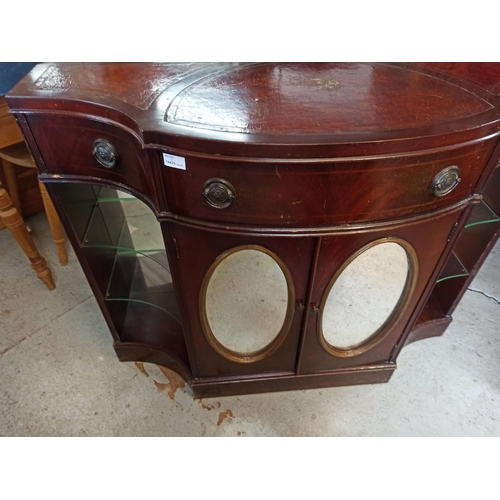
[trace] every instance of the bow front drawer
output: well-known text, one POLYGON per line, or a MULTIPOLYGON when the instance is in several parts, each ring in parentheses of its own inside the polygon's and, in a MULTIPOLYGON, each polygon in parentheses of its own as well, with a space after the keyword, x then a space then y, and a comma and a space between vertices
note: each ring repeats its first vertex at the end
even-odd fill
POLYGON ((472 194, 481 174, 493 151, 495 140, 485 140, 476 143, 440 152, 374 159, 362 158, 339 159, 334 161, 281 163, 230 161, 192 157, 185 157, 185 169, 171 168, 160 153, 158 158, 161 163, 169 210, 175 214, 210 221, 273 227, 343 224, 387 220, 432 211, 460 201, 472 194))
POLYGON ((52 174, 77 176, 114 182, 119 187, 131 188, 149 199, 157 207, 157 197, 148 157, 137 137, 120 126, 101 122, 94 119, 53 115, 32 115, 27 117, 29 126, 36 140, 37 145, 48 173, 52 174))

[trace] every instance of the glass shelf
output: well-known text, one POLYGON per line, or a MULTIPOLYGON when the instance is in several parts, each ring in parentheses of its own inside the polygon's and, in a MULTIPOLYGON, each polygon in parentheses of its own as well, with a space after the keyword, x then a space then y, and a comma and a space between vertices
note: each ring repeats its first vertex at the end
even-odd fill
POLYGON ((108 301, 121 301, 136 302, 150 305, 163 311, 181 324, 179 313, 177 306, 172 307, 176 299, 165 253, 155 253, 153 258, 141 254, 129 253, 127 254, 117 254, 114 263, 105 298, 108 301), (164 263, 160 264, 163 259, 164 263))
POLYGON ((454 252, 462 264, 469 273, 475 272, 477 262, 481 261, 481 256, 491 239, 498 230, 500 226, 500 218, 490 206, 487 202, 483 201, 473 207, 464 229, 455 245, 454 252))
POLYGON ((476 267, 487 245, 499 227, 500 217, 492 210, 487 202, 483 201, 475 205, 471 211, 463 232, 455 244, 454 248, 440 276, 432 293, 433 299, 445 316, 451 314, 469 279, 475 272, 476 267))
POLYGON ((475 206, 471 212, 465 228, 468 228, 483 224, 495 223, 500 221, 500 217, 491 209, 485 201, 483 201, 475 206))
POLYGON ((92 216, 83 241, 83 247, 110 246, 121 252, 154 253, 165 250, 160 228, 155 216, 147 205, 131 195, 107 188, 101 187, 98 192, 92 216))
POLYGON ((440 283, 447 280, 456 278, 467 277, 470 275, 456 254, 453 251, 440 277, 435 283, 440 283))
POLYGON ((97 209, 93 215, 91 222, 83 243, 83 248, 110 248, 116 250, 117 255, 127 256, 134 255, 152 259, 169 272, 169 269, 162 237, 156 217, 152 213, 148 214, 128 216, 120 222, 118 235, 117 239, 111 238, 111 241, 104 241, 109 235, 100 235, 98 229, 101 225, 101 215, 97 209))
POLYGON ((149 207, 133 196, 115 189, 83 183, 55 183, 53 187, 63 207, 80 248, 86 271, 98 291, 99 304, 109 321, 111 331, 115 341, 115 347, 119 346, 121 359, 136 359, 137 352, 151 360, 158 359, 165 360, 165 355, 189 370, 189 358, 184 337, 184 330, 171 275, 160 224, 149 207))
POLYGON ((456 245, 444 269, 436 283, 440 283, 451 279, 468 277, 472 267, 477 260, 478 256, 476 255, 484 246, 482 242, 484 232, 489 239, 491 232, 496 230, 496 223, 500 222, 500 218, 489 206, 485 201, 474 206, 465 225, 464 231, 456 245), (479 241, 481 245, 475 244, 479 241))
POLYGON ((102 254, 107 255, 107 263, 103 270, 107 275, 107 285, 104 291, 105 301, 118 301, 149 305, 163 312, 180 325, 181 321, 173 287, 171 275, 160 226, 154 214, 144 203, 129 194, 105 187, 97 188, 95 206, 83 240, 82 248, 89 256, 98 251, 102 261, 102 254))
POLYGON ((450 256, 440 276, 437 281, 434 289, 432 295, 435 307, 430 311, 435 314, 442 310, 443 317, 447 315, 455 302, 457 295, 463 288, 469 277, 469 272, 455 251, 453 251, 450 256))

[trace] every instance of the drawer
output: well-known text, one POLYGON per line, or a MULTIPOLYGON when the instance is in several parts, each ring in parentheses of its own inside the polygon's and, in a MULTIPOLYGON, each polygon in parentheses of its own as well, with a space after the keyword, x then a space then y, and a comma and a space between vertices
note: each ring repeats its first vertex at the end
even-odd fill
POLYGON ((462 200, 473 192, 485 164, 491 156, 496 140, 491 139, 439 153, 372 159, 363 158, 319 163, 267 163, 228 161, 190 157, 185 158, 186 170, 175 169, 164 165, 161 151, 159 155, 169 210, 174 213, 203 220, 271 227, 317 226, 324 225, 385 220, 431 211, 462 200), (435 176, 450 166, 458 167, 461 180, 453 190, 444 196, 435 196, 430 189, 435 176), (203 194, 209 179, 221 179, 227 183, 213 184, 215 198, 224 199, 224 190, 234 190, 234 197, 228 207, 219 208, 209 205, 203 194))
POLYGON ((27 115, 28 124, 36 140, 37 145, 49 174, 85 176, 115 182, 132 188, 150 200, 157 207, 157 198, 152 174, 147 155, 136 137, 119 127, 88 118, 83 118, 52 115, 27 115), (116 164, 111 168, 104 167, 93 155, 94 144, 98 138, 113 146, 117 156, 116 164))

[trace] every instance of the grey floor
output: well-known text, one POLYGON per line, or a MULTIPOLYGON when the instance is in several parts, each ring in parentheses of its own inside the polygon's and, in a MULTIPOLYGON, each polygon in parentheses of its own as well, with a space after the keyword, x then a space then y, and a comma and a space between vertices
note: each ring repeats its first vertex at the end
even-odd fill
POLYGON ((48 291, 37 278, 7 230, 0 231, 0 435, 5 436, 499 436, 500 429, 500 244, 492 253, 454 315, 455 319, 443 337, 418 342, 406 347, 398 359, 398 368, 388 384, 220 398, 194 401, 188 388, 171 373, 151 364, 120 363, 114 353, 109 332, 74 254, 71 250, 68 267, 59 266, 44 213, 28 218, 35 241, 51 267, 57 286, 54 291, 48 291))

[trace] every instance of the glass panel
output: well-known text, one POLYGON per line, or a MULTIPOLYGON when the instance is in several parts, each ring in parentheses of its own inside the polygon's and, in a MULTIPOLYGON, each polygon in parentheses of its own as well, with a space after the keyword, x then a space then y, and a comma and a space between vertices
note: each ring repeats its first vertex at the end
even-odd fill
POLYGON ((494 211, 483 201, 474 207, 465 226, 467 228, 482 224, 493 223, 499 222, 500 219, 494 211))
POLYGON ((385 242, 371 247, 351 261, 336 280, 330 290, 323 308, 322 321, 322 329, 325 340, 333 347, 343 349, 357 347, 377 332, 392 315, 405 289, 409 272, 407 252, 401 245, 393 242, 385 242))
POLYGON ((147 205, 127 193, 101 186, 96 192, 97 200, 83 243, 83 249, 88 253, 97 249, 108 249, 113 260, 108 272, 109 280, 105 297, 109 301, 127 301, 151 305, 163 311, 180 323, 180 314, 176 303, 170 271, 160 227, 156 217, 147 205))
POLYGON ((280 333, 286 317, 288 302, 288 288, 285 276, 279 265, 270 255, 256 249, 242 249, 230 254, 221 261, 214 270, 207 287, 205 304, 208 323, 215 338, 225 348, 242 355, 255 352, 269 345, 280 333))
POLYGON ((456 254, 453 251, 452 253, 445 266, 445 267, 436 283, 440 283, 449 279, 469 276, 469 274, 465 268, 456 254))
POLYGON ((138 302, 151 305, 162 310, 174 318, 177 322, 182 323, 177 305, 170 273, 168 269, 168 263, 165 254, 158 253, 152 258, 146 255, 134 254, 124 255, 117 254, 115 260, 111 277, 106 295, 106 301, 123 301, 138 302))
POLYGON ((178 360, 186 367, 190 366, 180 313, 173 287, 166 254, 161 237, 160 225, 148 206, 130 195, 112 188, 84 184, 54 183, 53 185, 82 247, 83 257, 101 295, 105 298, 104 305, 114 327, 113 334, 116 340, 126 344, 132 343, 142 346, 149 346, 178 360))
POLYGON ((102 188, 84 239, 83 247, 106 247, 110 246, 117 249, 118 253, 140 253, 144 254, 162 252, 166 251, 164 245, 159 223, 149 207, 139 200, 126 193, 107 188, 102 188), (105 233, 98 228, 101 224, 101 219, 107 220, 105 233), (111 196, 113 191, 116 196, 111 196))

